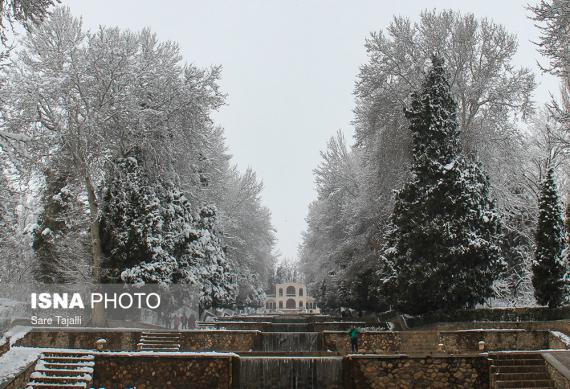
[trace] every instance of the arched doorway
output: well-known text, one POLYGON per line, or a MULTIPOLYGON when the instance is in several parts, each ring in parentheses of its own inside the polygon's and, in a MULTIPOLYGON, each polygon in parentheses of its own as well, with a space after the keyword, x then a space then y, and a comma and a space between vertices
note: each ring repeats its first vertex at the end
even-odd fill
POLYGON ((286 302, 286 308, 289 309, 294 309, 296 308, 296 304, 294 299, 288 299, 286 302))

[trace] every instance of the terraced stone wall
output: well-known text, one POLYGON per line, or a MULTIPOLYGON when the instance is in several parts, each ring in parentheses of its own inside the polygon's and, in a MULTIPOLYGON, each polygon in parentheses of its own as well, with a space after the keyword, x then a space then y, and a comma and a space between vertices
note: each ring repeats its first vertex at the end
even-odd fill
POLYGON ((458 353, 479 352, 479 342, 484 340, 484 351, 515 350, 538 350, 550 348, 550 331, 503 330, 484 331, 470 330, 467 331, 447 332, 443 331, 439 333, 439 342, 443 344, 445 352, 450 353, 458 353))
POLYGON ((82 349, 94 349, 96 340, 105 339, 107 340, 106 346, 108 350, 119 351, 129 351, 136 350, 136 345, 140 338, 141 330, 137 331, 127 331, 108 329, 91 330, 77 329, 34 329, 16 342, 15 346, 40 347, 82 349))
MULTIPOLYGON (((437 332, 420 332, 412 331, 398 332, 382 331, 374 332, 362 332, 359 337, 358 347, 359 352, 383 354, 400 353, 428 353, 437 351, 437 342, 438 344, 437 332)), ((337 351, 343 353, 351 353, 351 347, 350 338, 346 332, 332 331, 325 331, 323 334, 323 346, 325 350, 337 351)))
POLYGON ((489 389, 489 367, 486 358, 466 356, 446 357, 413 357, 359 356, 354 355, 346 358, 344 367, 346 387, 380 389, 415 388, 450 389, 471 388, 489 389))
POLYGON ((93 379, 93 385, 97 388, 125 388, 150 389, 160 388, 169 389, 185 389, 189 388, 198 389, 230 389, 234 380, 233 373, 233 356, 208 356, 198 355, 194 356, 158 355, 139 355, 133 356, 107 355, 97 354, 95 360, 95 369, 93 379))
MULTIPOLYGON (((231 330, 255 330, 267 332, 280 332, 286 323, 259 322, 241 321, 220 321, 218 322, 200 322, 199 326, 202 328, 207 327, 231 330)), ((347 331, 353 327, 366 327, 366 322, 345 321, 343 322, 319 322, 299 323, 300 331, 312 332, 333 331, 347 331)), ((295 326, 293 323, 293 330, 295 326)))
POLYGON ((558 331, 570 335, 570 320, 556 320, 552 321, 522 321, 518 322, 500 321, 486 321, 464 322, 445 322, 430 324, 417 329, 425 330, 454 331, 472 329, 523 329, 531 331, 542 330, 549 330, 558 331))
MULTIPOLYGON (((33 329, 15 344, 19 346, 79 349, 94 349, 96 340, 106 339, 106 349, 112 351, 136 351, 142 330, 133 331, 115 330, 111 329, 107 330, 63 329, 33 329)), ((217 351, 222 352, 254 350, 261 340, 261 334, 257 331, 181 331, 180 351, 217 351)))
POLYGON ((30 377, 36 366, 36 362, 34 361, 27 366, 16 376, 8 382, 4 383, 0 383, 0 389, 20 389, 25 388, 30 379, 30 377))
POLYGON ((181 351, 208 351, 231 352, 239 352, 255 350, 261 341, 261 333, 257 331, 190 331, 188 332, 183 332, 180 340, 181 351))

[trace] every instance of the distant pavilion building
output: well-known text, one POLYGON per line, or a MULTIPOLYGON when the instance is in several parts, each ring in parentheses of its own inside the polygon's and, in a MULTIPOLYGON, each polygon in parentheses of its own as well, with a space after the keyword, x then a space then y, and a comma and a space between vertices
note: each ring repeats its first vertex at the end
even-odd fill
POLYGON ((271 311, 289 313, 306 313, 319 314, 320 310, 317 306, 314 298, 308 295, 306 286, 301 283, 289 283, 275 284, 275 294, 266 295, 265 306, 266 310, 271 311))

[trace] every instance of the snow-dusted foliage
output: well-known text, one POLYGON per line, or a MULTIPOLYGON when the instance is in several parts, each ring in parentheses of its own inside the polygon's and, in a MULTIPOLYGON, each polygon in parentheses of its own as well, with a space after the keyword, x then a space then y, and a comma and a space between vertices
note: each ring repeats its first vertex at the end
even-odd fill
POLYGON ((264 302, 265 292, 275 261, 273 250, 275 243, 275 232, 272 226, 270 211, 261 204, 261 192, 264 186, 258 179, 255 173, 250 168, 241 174, 234 167, 230 172, 227 189, 219 206, 227 255, 236 265, 236 273, 240 290, 236 302, 239 307, 248 306, 260 306, 264 302))
POLYGON ((535 289, 535 295, 538 303, 552 307, 560 306, 564 298, 564 277, 568 270, 563 254, 564 248, 564 228, 562 212, 554 175, 554 168, 549 168, 542 184, 539 200, 539 208, 538 223, 536 233, 536 243, 535 258, 532 265, 533 275, 532 283, 535 289))
POLYGON ((2 70, 6 82, 0 93, 2 116, 0 142, 22 174, 44 177, 42 212, 36 231, 37 253, 50 278, 57 279, 50 268, 64 268, 55 260, 64 254, 75 259, 87 249, 91 278, 96 282, 102 278, 99 269, 105 260, 105 277, 118 280, 156 282, 163 281, 200 283, 203 288, 203 306, 233 302, 235 283, 242 278, 248 287, 255 283, 255 290, 244 300, 258 300, 272 267, 274 238, 269 213, 260 203, 261 186, 252 172, 240 173, 232 166, 224 142, 223 129, 214 124, 210 115, 224 104, 225 96, 219 88, 220 66, 203 69, 183 62, 179 47, 175 42, 162 42, 148 29, 137 32, 102 26, 95 31, 87 31, 67 8, 56 8, 42 24, 31 29, 20 42, 21 50, 14 56, 12 66, 2 70), (125 217, 131 217, 147 229, 134 231, 125 221, 113 220, 116 225, 112 232, 101 233, 101 220, 109 221, 105 198, 109 189, 105 187, 124 166, 117 166, 135 155, 141 156, 136 165, 144 168, 144 176, 130 175, 131 183, 123 183, 133 193, 139 183, 143 191, 130 199, 117 194, 113 201, 123 201, 125 217), (241 181, 253 187, 254 191, 241 191, 241 181), (123 251, 117 258, 111 258, 112 250, 123 251), (119 263, 109 266, 108 259, 119 263), (127 249, 132 242, 133 252, 127 249))
POLYGON ((34 25, 40 23, 48 14, 50 8, 60 1, 54 0, 0 0, 0 41, 4 46, 7 42, 8 38, 6 29, 9 25, 13 30, 14 26, 14 23, 18 23, 29 29, 34 25))
POLYGON ((533 13, 533 17, 541 31, 539 46, 539 51, 550 59, 550 65, 544 67, 544 69, 555 74, 570 77, 570 4, 567 0, 540 0, 537 5, 528 6, 533 13))
MULTIPOLYGON (((541 31, 541 35, 538 44, 539 51, 549 59, 550 65, 543 65, 543 70, 558 76, 561 78, 561 95, 559 100, 553 99, 551 103, 551 109, 560 123, 564 126, 567 132, 570 132, 570 26, 570 2, 563 0, 541 0, 538 4, 529 7, 533 14, 533 19, 541 31)), ((566 140, 565 145, 569 147, 570 143, 566 140)))
POLYGON ((45 183, 42 190, 41 203, 43 209, 38 218, 36 226, 32 232, 33 238, 33 248, 37 257, 37 264, 34 268, 35 279, 44 283, 81 283, 90 279, 91 273, 89 266, 89 241, 85 220, 86 208, 84 202, 77 198, 77 185, 66 168, 66 161, 58 160, 44 171, 45 183))
POLYGON ((373 250, 360 227, 360 223, 369 222, 370 213, 358 210, 356 203, 364 178, 360 176, 359 160, 357 155, 349 150, 341 132, 329 140, 327 149, 321 153, 322 161, 314 172, 318 198, 310 205, 307 220, 308 228, 303 237, 303 241, 299 251, 300 255, 300 268, 306 278, 306 283, 316 298, 330 306, 351 306, 359 308, 378 308, 378 302, 370 287, 375 277, 373 269, 376 263, 373 259, 373 250))
POLYGON ((280 283, 297 282, 304 282, 303 273, 300 271, 298 262, 291 259, 283 258, 275 267, 273 273, 270 278, 270 286, 280 283))
POLYGON ((491 297, 493 281, 498 277, 502 262, 499 245, 499 220, 493 204, 489 197, 489 183, 479 164, 468 161, 462 153, 456 116, 457 106, 451 95, 442 59, 435 56, 421 91, 413 94, 411 106, 406 115, 410 121, 413 143, 413 160, 410 179, 397 194, 386 245, 381 257, 382 290, 394 306, 407 313, 420 313, 443 309, 457 309, 483 302, 486 298, 491 297))
MULTIPOLYGON (((528 281, 528 265, 531 259, 536 200, 534 176, 524 167, 529 167, 526 137, 520 123, 521 118, 527 118, 533 111, 531 94, 535 86, 531 70, 514 66, 513 59, 517 50, 517 38, 503 27, 488 19, 447 10, 422 12, 417 22, 397 15, 385 30, 371 34, 365 43, 369 60, 361 66, 355 87, 355 145, 333 159, 323 158, 324 171, 318 168, 314 175, 318 183, 325 174, 331 190, 323 190, 317 184, 318 198, 310 207, 307 219, 308 227, 301 246, 301 262, 309 280, 323 278, 333 300, 343 293, 336 293, 336 286, 341 281, 351 297, 379 304, 383 296, 374 296, 373 283, 376 259, 382 246, 393 206, 393 191, 401 187, 410 177, 412 139, 401 107, 409 102, 409 95, 421 86, 424 69, 432 52, 443 56, 450 75, 450 89, 458 105, 457 117, 460 130, 460 142, 466 155, 476 155, 489 175, 493 197, 497 200, 497 209, 504 217, 504 227, 508 232, 509 250, 516 254, 509 257, 509 269, 527 269, 518 273, 528 281)), ((518 277, 511 277, 504 268, 501 296, 510 301, 521 298, 518 277), (517 291, 517 296, 508 295, 507 290, 517 291)))
POLYGON ((155 179, 153 181, 143 167, 141 154, 135 154, 118 160, 104 195, 105 202, 101 224, 101 233, 104 252, 108 260, 104 262, 105 276, 108 281, 134 283, 187 283, 200 286, 202 291, 200 300, 202 307, 229 304, 235 299, 236 287, 235 282, 232 278, 232 267, 225 256, 216 223, 216 208, 212 206, 202 208, 198 214, 194 214, 192 206, 181 192, 172 185, 155 179))

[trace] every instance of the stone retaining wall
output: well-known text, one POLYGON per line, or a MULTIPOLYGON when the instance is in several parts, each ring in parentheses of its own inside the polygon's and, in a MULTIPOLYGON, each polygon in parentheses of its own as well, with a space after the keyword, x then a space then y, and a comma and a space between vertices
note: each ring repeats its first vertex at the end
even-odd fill
MULTIPOLYGON (((215 319, 219 321, 224 321, 237 322, 235 321, 244 322, 272 322, 274 316, 270 315, 266 315, 260 316, 261 315, 253 316, 254 315, 250 316, 245 315, 247 316, 233 316, 219 317, 215 319)), ((203 322, 206 323, 210 323, 208 322, 203 322)))
POLYGON ((96 354, 95 359, 95 369, 93 379, 93 386, 97 388, 116 389, 132 388, 143 389, 153 389, 159 387, 163 389, 184 389, 188 388, 205 389, 219 388, 224 389, 230 389, 234 380, 233 373, 233 356, 208 356, 198 355, 194 356, 182 355, 178 356, 173 354, 159 355, 142 354, 134 356, 96 354))
POLYGON ((555 387, 557 389, 565 389, 570 388, 570 369, 560 362, 554 355, 554 353, 543 353, 542 355, 545 361, 545 364, 551 379, 554 381, 555 387))
MULTIPOLYGON (((359 352, 381 354, 404 353, 427 353, 437 351, 437 332, 423 332, 407 331, 401 332, 379 331, 377 332, 362 332, 359 337, 358 346, 359 352)), ((351 353, 351 344, 349 336, 346 332, 330 331, 323 331, 323 346, 325 350, 337 351, 343 353, 351 353)))
MULTIPOLYGON (((434 353, 443 351, 447 353, 479 353, 479 341, 485 341, 485 351, 518 350, 567 349, 566 343, 548 331, 501 330, 495 331, 485 331, 469 330, 467 331, 444 331, 440 332, 430 331, 374 332, 362 332, 359 338, 359 352, 381 354, 404 353, 434 353), (438 344, 444 344, 444 350, 438 350, 438 344)), ((347 333, 336 331, 323 331, 323 349, 345 353, 351 353, 350 339, 347 333)))
MULTIPOLYGON (((26 334, 23 338, 16 342, 17 346, 82 349, 95 349, 94 343, 99 339, 107 339, 107 349, 113 351, 136 351, 142 330, 115 330, 111 329, 105 330, 65 329, 34 329, 26 334)), ((257 331, 225 331, 221 330, 207 331, 194 330, 181 332, 180 346, 182 351, 217 351, 222 352, 254 350, 261 340, 261 334, 257 331)))
POLYGON ((4 343, 0 343, 0 356, 1 356, 10 350, 10 343, 9 339, 4 339, 6 340, 2 341, 0 337, 0 342, 2 342, 4 343))
POLYGON ((30 379, 31 374, 35 369, 36 361, 31 363, 22 371, 9 382, 5 383, 0 383, 0 389, 20 389, 25 388, 30 379))
POLYGON ((465 331, 450 332, 444 331, 440 332, 439 337, 440 343, 443 343, 445 352, 450 353, 456 353, 479 352, 479 341, 485 341, 484 351, 515 350, 538 350, 551 348, 549 347, 550 331, 544 331, 505 330, 489 331, 485 331, 469 330, 465 331))
POLYGON ((82 349, 95 349, 94 343, 99 339, 107 339, 107 349, 115 351, 129 351, 136 350, 136 345, 139 341, 142 330, 134 331, 130 330, 126 331, 109 329, 86 330, 80 329, 41 329, 37 328, 29 332, 23 337, 16 342, 15 346, 40 347, 82 349))
POLYGON ((256 350, 261 340, 261 333, 257 331, 215 331, 195 331, 183 332, 180 343, 181 351, 208 351, 231 352, 238 352, 256 350))
POLYGON ((549 347, 549 349, 568 349, 570 348, 570 344, 567 343, 566 340, 562 339, 561 336, 565 337, 564 336, 564 335, 559 333, 555 333, 551 331, 549 331, 548 341, 549 347))
POLYGON ((459 310, 451 312, 435 312, 416 317, 406 319, 407 325, 415 328, 433 323, 452 322, 480 322, 484 321, 503 322, 538 322, 562 320, 566 320, 570 319, 570 306, 557 307, 559 308, 537 307, 507 308, 484 308, 468 310, 459 310))
POLYGON ((262 331, 266 332, 271 331, 271 327, 272 323, 268 322, 262 322, 240 321, 223 321, 219 322, 199 322, 199 328, 208 327, 220 329, 235 330, 243 330, 262 331))
MULTIPOLYGON (((286 323, 259 322, 239 321, 221 321, 217 322, 200 322, 199 327, 210 327, 231 330, 254 330, 266 332, 279 332, 280 327, 286 323)), ((341 322, 322 322, 315 322, 303 324, 301 322, 303 328, 302 331, 312 332, 333 331, 347 331, 353 327, 366 327, 366 322, 353 322, 349 321, 341 322)))
POLYGON ((417 329, 425 330, 454 331, 472 329, 523 329, 531 331, 540 330, 549 330, 558 331, 570 335, 570 320, 556 320, 554 321, 540 321, 532 322, 528 321, 512 322, 500 321, 480 322, 446 322, 430 324, 417 329))
POLYGON ((380 389, 418 388, 447 389, 471 388, 489 389, 489 366, 486 358, 469 356, 460 357, 425 357, 421 358, 402 356, 395 357, 379 356, 364 356, 353 355, 346 357, 344 365, 346 387, 380 389))
POLYGON ((349 321, 342 322, 315 322, 311 324, 312 331, 316 332, 329 331, 347 331, 354 327, 365 327, 367 323, 363 322, 349 321))

